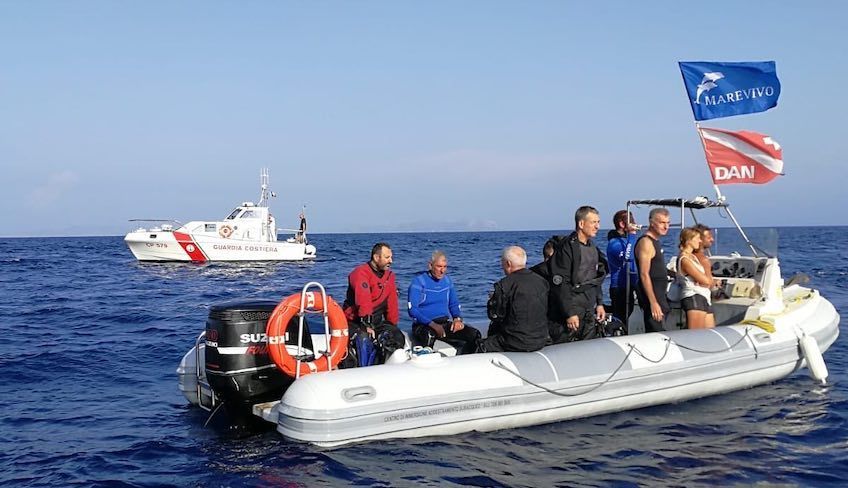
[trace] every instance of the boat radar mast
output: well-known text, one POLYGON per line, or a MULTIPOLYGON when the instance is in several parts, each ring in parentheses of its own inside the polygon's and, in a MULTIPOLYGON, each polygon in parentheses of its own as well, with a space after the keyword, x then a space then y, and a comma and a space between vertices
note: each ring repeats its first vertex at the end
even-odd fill
POLYGON ((277 197, 276 193, 269 189, 269 168, 262 168, 260 173, 261 183, 261 191, 259 201, 257 207, 268 207, 268 200, 272 197, 277 197))

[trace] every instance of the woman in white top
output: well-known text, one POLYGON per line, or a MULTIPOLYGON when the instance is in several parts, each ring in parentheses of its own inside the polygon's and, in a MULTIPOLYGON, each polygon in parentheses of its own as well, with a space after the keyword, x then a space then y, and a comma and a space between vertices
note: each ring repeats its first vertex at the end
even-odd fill
POLYGON ((713 281, 707 274, 697 257, 693 255, 693 251, 699 248, 701 243, 701 235, 699 231, 691 228, 686 228, 681 231, 677 269, 677 277, 681 290, 681 306, 686 312, 687 324, 689 329, 713 328, 715 324, 715 319, 711 305, 711 294, 710 289, 713 285, 713 281))

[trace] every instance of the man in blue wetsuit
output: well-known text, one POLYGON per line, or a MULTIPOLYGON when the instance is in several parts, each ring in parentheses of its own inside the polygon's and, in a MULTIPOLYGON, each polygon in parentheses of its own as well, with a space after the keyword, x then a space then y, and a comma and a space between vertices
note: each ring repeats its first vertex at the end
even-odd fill
POLYGON ((610 270, 610 296, 612 304, 612 312, 614 316, 626 324, 636 302, 636 289, 638 282, 638 273, 633 255, 636 242, 636 233, 638 228, 632 215, 626 209, 616 212, 613 219, 614 229, 609 232, 606 254, 610 270))
POLYGON ((477 329, 464 324, 461 315, 461 309, 456 290, 447 272, 447 259, 444 252, 437 250, 432 255, 428 265, 428 271, 421 272, 414 277, 408 289, 408 312, 413 321, 413 340, 418 345, 432 347, 437 338, 442 340, 456 347, 459 354, 474 353, 481 336, 477 329))

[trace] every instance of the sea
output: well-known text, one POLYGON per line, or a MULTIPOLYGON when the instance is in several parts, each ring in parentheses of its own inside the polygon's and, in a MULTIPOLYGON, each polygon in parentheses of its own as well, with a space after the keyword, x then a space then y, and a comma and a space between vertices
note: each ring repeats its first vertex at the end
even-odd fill
MULTIPOLYGON (((843 486, 848 478, 848 333, 848 264, 842 244, 848 241, 848 227, 786 227, 760 232, 776 243, 784 276, 807 273, 811 284, 841 311, 840 338, 824 355, 830 374, 826 385, 816 384, 804 369, 774 383, 732 393, 685 402, 531 427, 439 437, 368 442, 330 449, 286 440, 274 430, 246 433, 207 420, 208 413, 189 406, 178 389, 175 369, 204 327, 210 305, 243 297, 280 299, 298 291, 307 281, 321 281, 330 295, 342 300, 349 270, 367 260, 372 245, 382 240, 392 245, 402 307, 412 274, 424 269, 433 249, 444 249, 468 322, 486 327, 485 302, 494 282, 500 278, 499 256, 504 246, 516 244, 528 250, 530 264, 540 261, 541 247, 552 231, 365 234, 316 234, 309 236, 319 252, 316 261, 299 263, 138 264, 119 237, 0 238, 0 486, 393 486, 713 486, 717 485, 843 486)), ((605 249, 605 232, 600 232, 596 244, 605 249)), ((673 252, 674 238, 665 241, 667 252, 673 252)), ((410 320, 404 316, 400 327, 409 330, 410 320)))

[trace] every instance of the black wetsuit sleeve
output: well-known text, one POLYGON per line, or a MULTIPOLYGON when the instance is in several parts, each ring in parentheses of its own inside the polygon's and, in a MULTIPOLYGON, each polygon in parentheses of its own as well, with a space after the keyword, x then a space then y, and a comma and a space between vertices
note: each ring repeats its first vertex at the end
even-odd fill
POLYGON ((600 277, 600 282, 597 287, 597 305, 603 305, 603 288, 602 284, 603 280, 609 272, 609 265, 605 255, 599 248, 598 250, 598 273, 600 277))
POLYGON ((488 336, 497 335, 501 333, 504 320, 506 313, 505 304, 506 306, 506 300, 501 283, 498 282, 494 284, 494 290, 487 303, 487 315, 491 322, 489 328, 488 336))
POLYGON ((549 271, 551 292, 556 310, 556 316, 567 318, 574 314, 572 309, 573 287, 572 276, 573 260, 570 250, 570 246, 567 242, 562 244, 560 248, 549 261, 549 271))

